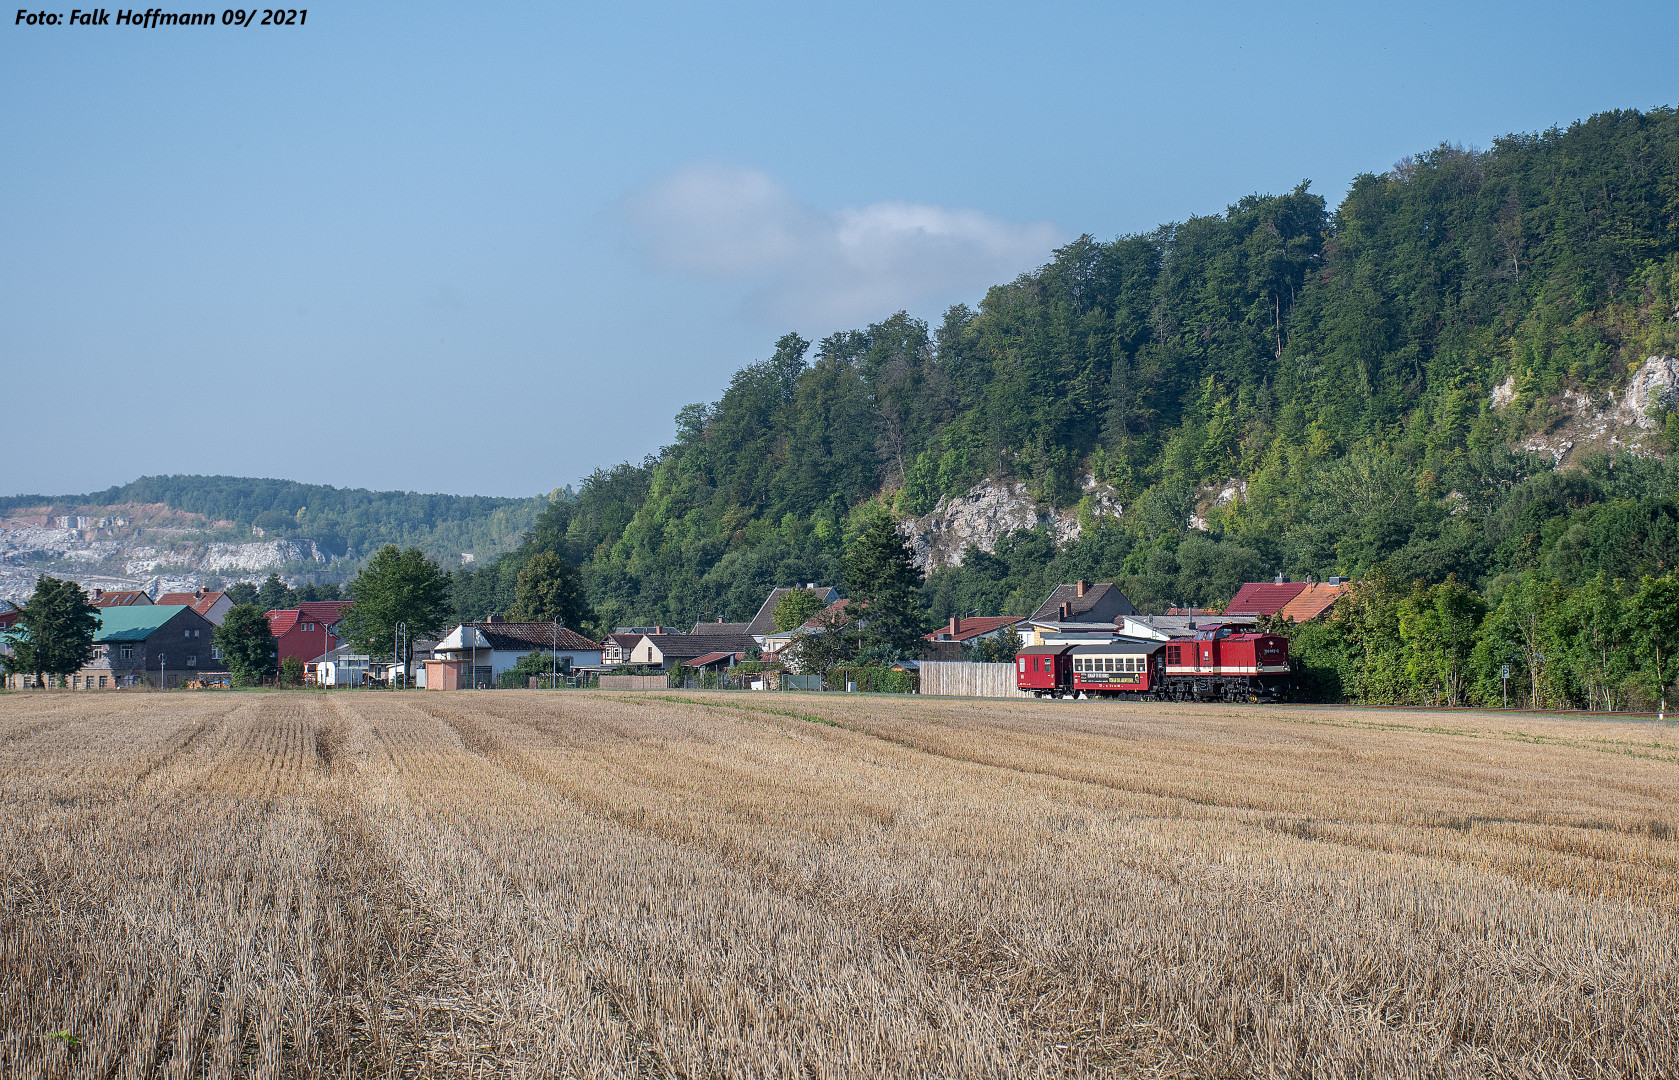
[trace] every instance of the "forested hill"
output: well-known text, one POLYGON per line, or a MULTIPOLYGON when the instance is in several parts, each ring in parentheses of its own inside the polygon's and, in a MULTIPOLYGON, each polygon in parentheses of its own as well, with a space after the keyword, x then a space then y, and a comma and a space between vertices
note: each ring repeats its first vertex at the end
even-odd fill
POLYGON ((1243 577, 1368 574, 1379 566, 1408 580, 1456 578, 1488 590, 1527 567, 1575 580, 1600 571, 1625 578, 1675 561, 1676 473, 1656 458, 1587 461, 1566 471, 1511 448, 1556 422, 1565 390, 1602 398, 1650 354, 1674 354, 1679 331, 1679 114, 1665 109, 1604 113, 1562 129, 1508 136, 1482 152, 1444 145, 1359 177, 1334 209, 1304 183, 1284 194, 1247 196, 1219 213, 1104 242, 1082 236, 1041 269, 990 290, 975 310, 957 305, 932 326, 902 314, 810 344, 788 333, 767 360, 740 369, 718 401, 681 410, 676 443, 645 463, 596 472, 572 501, 553 505, 523 551, 460 582, 464 609, 506 607, 516 570, 533 550, 555 549, 579 564, 603 623, 683 623, 698 616, 747 618, 771 584, 838 580, 842 540, 860 505, 878 499, 909 516, 985 478, 1019 478, 1047 505, 1077 506, 1089 479, 1112 487, 1126 510, 1058 549, 1042 533, 1016 533, 989 555, 931 577, 933 614, 1029 609, 1052 580, 1118 579, 1141 605, 1222 601, 1243 577), (1245 496, 1206 514, 1206 530, 1188 528, 1198 495, 1232 478, 1246 481, 1245 496), (1493 411, 1489 393, 1513 375, 1515 403, 1493 411))
POLYGON ((0 513, 28 505, 113 506, 132 503, 157 504, 205 516, 210 522, 231 521, 242 530, 254 525, 272 537, 308 537, 334 556, 352 553, 362 557, 386 542, 419 547, 452 566, 463 552, 480 552, 487 556, 514 546, 549 501, 548 496, 522 499, 337 488, 282 480, 218 476, 172 475, 143 477, 131 483, 90 494, 58 497, 22 496, 0 498, 0 513))

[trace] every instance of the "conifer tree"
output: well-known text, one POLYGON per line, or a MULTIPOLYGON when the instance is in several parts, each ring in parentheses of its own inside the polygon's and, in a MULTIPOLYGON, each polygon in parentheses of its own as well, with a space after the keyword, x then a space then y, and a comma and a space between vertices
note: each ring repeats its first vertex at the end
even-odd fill
POLYGON ((911 551, 885 510, 876 512, 845 554, 845 581, 852 608, 858 609, 864 655, 872 659, 888 660, 914 657, 928 622, 922 599, 923 574, 912 564, 911 551))

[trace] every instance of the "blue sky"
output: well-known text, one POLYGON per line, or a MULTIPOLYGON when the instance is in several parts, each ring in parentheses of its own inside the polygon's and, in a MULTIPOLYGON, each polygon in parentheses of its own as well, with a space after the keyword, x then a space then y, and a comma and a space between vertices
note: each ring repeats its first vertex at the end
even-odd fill
POLYGON ((859 4, 359 5, 313 7, 300 28, 0 27, 0 386, 8 436, 0 457, 0 493, 89 491, 154 472, 274 476, 347 486, 508 495, 542 492, 669 443, 678 407, 718 396, 731 374, 791 328, 811 339, 907 309, 927 319, 1044 260, 1056 244, 1085 231, 1102 239, 1221 209, 1246 193, 1283 191, 1306 178, 1334 203, 1354 176, 1445 140, 1475 146, 1612 108, 1674 105, 1672 5, 859 4))

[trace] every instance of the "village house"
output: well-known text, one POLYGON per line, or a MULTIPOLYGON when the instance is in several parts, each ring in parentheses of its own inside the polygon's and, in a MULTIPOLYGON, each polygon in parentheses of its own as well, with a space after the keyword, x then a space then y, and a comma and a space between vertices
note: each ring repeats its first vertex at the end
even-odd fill
POLYGON ((814 592, 825 609, 841 598, 837 588, 811 583, 803 586, 773 588, 750 622, 746 624, 744 632, 756 638, 759 645, 765 652, 778 651, 780 646, 772 646, 767 639, 791 633, 793 631, 777 631, 775 624, 775 609, 787 595, 802 589, 814 592))
POLYGON ((338 647, 343 641, 336 631, 337 624, 352 605, 352 601, 312 601, 301 604, 298 608, 269 611, 266 616, 277 647, 277 664, 288 658, 296 659, 302 665, 338 647))
POLYGON ((208 591, 201 588, 191 592, 162 593, 155 602, 160 605, 182 605, 189 606, 217 626, 221 625, 233 603, 224 591, 208 591))
MULTIPOLYGON (((213 644, 214 626, 187 606, 142 604, 100 609, 100 625, 94 636, 94 657, 66 680, 70 690, 122 689, 141 685, 174 689, 192 682, 225 679, 229 673, 213 644)), ((31 676, 15 675, 7 677, 8 688, 21 688, 29 683, 31 676)))
POLYGON ((498 616, 490 616, 486 621, 459 625, 435 644, 424 666, 423 685, 428 691, 470 688, 494 688, 502 673, 515 667, 521 658, 534 652, 551 658, 559 671, 601 665, 603 645, 551 622, 511 623, 498 616))
POLYGON ((615 666, 626 663, 629 652, 640 638, 642 634, 630 632, 615 632, 602 637, 602 665, 615 666))
POLYGON ((1125 617, 1137 615, 1137 608, 1111 583, 1092 584, 1082 580, 1054 589, 1020 629, 1024 645, 1098 643, 1110 640, 1125 617))
POLYGON ((995 639, 1007 629, 1025 622, 1025 617, 1018 616, 970 617, 965 618, 953 616, 945 626, 923 636, 929 644, 925 648, 925 659, 934 660, 960 661, 964 646, 972 646, 983 640, 995 639))
POLYGON ((696 635, 676 633, 661 634, 642 634, 630 650, 625 663, 657 667, 666 670, 688 663, 708 653, 739 653, 743 655, 759 649, 758 643, 752 636, 744 634, 714 634, 696 635))

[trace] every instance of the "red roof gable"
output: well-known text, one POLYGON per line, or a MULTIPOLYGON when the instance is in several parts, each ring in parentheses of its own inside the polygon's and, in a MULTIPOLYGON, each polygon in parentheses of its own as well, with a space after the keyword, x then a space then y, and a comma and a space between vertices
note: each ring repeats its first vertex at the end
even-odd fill
POLYGON ((1310 585, 1298 596, 1283 607, 1279 614, 1296 622, 1307 622, 1317 617, 1330 608, 1341 596, 1345 588, 1344 584, 1315 583, 1310 585))
POLYGON ((196 613, 206 616, 225 593, 220 591, 202 591, 198 592, 186 592, 168 593, 161 595, 157 601, 158 605, 183 605, 192 607, 196 613))
POLYGON ((133 590, 125 591, 98 591, 91 597, 91 601, 94 606, 101 608, 138 605, 152 603, 150 596, 143 591, 133 590))
POLYGON ((1307 585, 1303 582, 1288 582, 1280 583, 1264 582, 1260 583, 1247 583, 1242 586, 1225 610, 1226 614, 1250 614, 1262 616, 1271 616, 1276 614, 1287 604, 1306 590, 1307 585))
POLYGON ((300 617, 330 625, 338 621, 353 604, 350 600, 334 600, 332 601, 308 601, 299 605, 300 617))
POLYGON ((957 620, 956 632, 952 635, 949 623, 930 633, 923 635, 928 641, 943 640, 968 641, 999 630, 1004 627, 1025 621, 1024 617, 1016 616, 1003 616, 999 617, 968 617, 957 620))
POLYGON ((266 616, 269 623, 271 634, 277 638, 292 630, 299 621, 300 612, 294 609, 267 611, 266 616))

